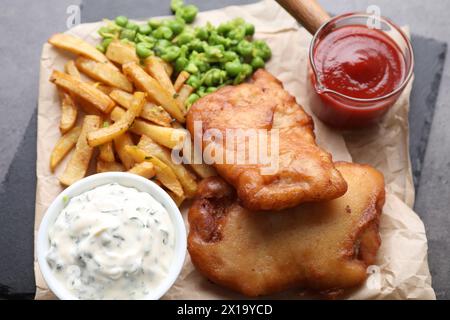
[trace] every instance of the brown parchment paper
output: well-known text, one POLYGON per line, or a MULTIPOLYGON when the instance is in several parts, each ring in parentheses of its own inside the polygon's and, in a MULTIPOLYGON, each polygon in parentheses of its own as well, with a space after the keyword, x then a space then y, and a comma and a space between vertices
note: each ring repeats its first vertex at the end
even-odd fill
MULTIPOLYGON (((372 164, 384 173, 386 181, 387 197, 380 224, 382 243, 378 256, 376 265, 368 268, 369 277, 365 284, 351 292, 346 298, 351 299, 435 299, 435 294, 431 286, 431 280, 427 260, 427 240, 423 223, 411 208, 414 201, 414 193, 408 149, 408 120, 409 98, 411 87, 410 85, 382 122, 372 130, 355 133, 341 133, 328 128, 315 118, 315 129, 318 143, 332 154, 334 160, 353 161, 372 164)), ((311 103, 317 103, 309 90, 307 80, 307 53, 311 36, 302 28, 274 1, 268 0, 251 5, 227 7, 223 9, 199 13, 195 23, 203 26, 208 20, 215 24, 240 16, 256 25, 256 38, 266 39, 274 54, 266 68, 284 83, 286 89, 309 111, 311 103)), ((37 169, 37 180, 35 230, 36 235, 42 217, 52 201, 62 189, 56 178, 65 167, 65 163, 61 164, 54 175, 49 170, 49 156, 52 148, 60 135, 58 127, 60 112, 59 100, 55 86, 48 81, 52 69, 62 70, 65 62, 71 56, 44 44, 41 60, 38 114, 37 169)), ((223 299, 244 297, 210 283, 195 270, 187 254, 185 265, 180 276, 174 285, 164 297, 166 299, 223 299)), ((80 25, 68 31, 92 43, 97 43, 99 38, 96 32, 102 22, 80 25)), ((36 299, 55 299, 42 277, 35 258, 36 292, 36 299)), ((278 299, 288 299, 309 298, 298 289, 271 297, 278 299)), ((185 218, 187 208, 182 209, 185 218)))

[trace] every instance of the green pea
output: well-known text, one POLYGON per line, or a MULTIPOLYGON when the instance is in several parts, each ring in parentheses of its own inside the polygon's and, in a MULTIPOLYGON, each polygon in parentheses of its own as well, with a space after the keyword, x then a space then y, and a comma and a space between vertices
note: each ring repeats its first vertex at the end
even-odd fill
POLYGON ((230 42, 229 49, 233 51, 236 51, 236 48, 240 40, 230 39, 230 42))
POLYGON ((199 40, 201 39, 193 39, 187 46, 190 50, 200 52, 204 52, 206 47, 208 47, 208 44, 204 41, 199 40))
POLYGON ((157 40, 157 41, 156 45, 161 48, 166 48, 172 45, 172 44, 169 40, 165 39, 161 39, 157 40))
POLYGON ((265 60, 266 62, 271 56, 271 50, 270 48, 265 41, 261 40, 256 40, 254 41, 253 42, 253 47, 254 47, 253 51, 253 55, 254 57, 258 56, 265 60))
POLYGON ((193 51, 189 57, 191 63, 195 64, 195 65, 199 71, 200 72, 205 72, 210 69, 210 66, 206 57, 204 53, 199 53, 195 51, 193 51))
POLYGON ((193 93, 187 98, 186 103, 188 107, 189 107, 198 100, 200 99, 200 96, 198 94, 194 93, 193 93))
POLYGON ((166 48, 172 45, 173 44, 169 41, 165 39, 160 39, 159 41, 158 39, 153 49, 157 55, 159 55, 163 53, 166 48))
POLYGON ((168 40, 164 39, 159 39, 158 41, 157 39, 155 46, 161 49, 164 49, 171 46, 172 44, 173 43, 168 40))
POLYGON ((155 38, 138 33, 137 35, 136 33, 135 41, 138 42, 145 42, 150 44, 155 45, 155 44, 157 40, 155 38))
POLYGON ((137 32, 139 28, 139 25, 136 24, 130 21, 128 21, 127 25, 124 27, 127 29, 133 30, 137 32))
POLYGON ((221 45, 228 48, 230 45, 232 40, 224 37, 218 34, 216 33, 218 32, 212 32, 208 40, 211 45, 221 45))
POLYGON ((199 97, 204 97, 202 96, 206 95, 206 87, 204 86, 202 86, 198 88, 197 92, 196 92, 199 97))
POLYGON ((110 29, 107 27, 102 27, 96 32, 103 38, 107 38, 112 37, 114 36, 110 29))
POLYGON ((218 26, 217 30, 219 34, 226 35, 233 27, 232 23, 228 22, 224 23, 222 23, 218 26))
POLYGON ((187 23, 192 23, 194 20, 198 12, 198 8, 196 6, 192 5, 186 5, 188 6, 179 7, 176 11, 175 16, 182 19, 187 23))
POLYGON ((103 38, 114 38, 118 35, 120 31, 120 27, 117 27, 115 28, 111 26, 105 26, 98 29, 97 33, 103 38))
POLYGON ((111 42, 112 42, 113 38, 107 38, 103 39, 103 40, 101 44, 105 50, 106 52, 106 50, 111 42))
POLYGON ((224 58, 224 50, 223 46, 219 45, 215 45, 217 46, 207 46, 205 49, 205 55, 209 62, 217 62, 224 58))
POLYGON ((245 23, 244 28, 245 26, 245 33, 247 36, 251 36, 255 33, 255 29, 254 25, 249 23, 245 23))
POLYGON ((212 68, 206 72, 202 79, 202 83, 209 87, 222 84, 225 81, 227 73, 224 71, 216 68, 212 68))
POLYGON ((187 45, 181 45, 180 48, 180 56, 185 56, 186 58, 186 54, 187 56, 189 50, 189 46, 187 45))
POLYGON ((247 75, 243 72, 242 72, 238 74, 233 81, 233 84, 236 85, 241 83, 246 79, 247 75))
POLYGON ((148 24, 152 29, 156 29, 162 25, 162 21, 158 19, 153 18, 151 19, 147 22, 148 24))
POLYGON ((152 36, 156 38, 157 39, 171 39, 173 35, 173 33, 171 29, 165 26, 161 26, 152 32, 152 36))
POLYGON ((255 70, 260 68, 264 68, 265 64, 264 60, 261 57, 257 56, 258 57, 254 57, 251 62, 251 65, 255 70))
POLYGON ((186 71, 190 73, 191 74, 195 74, 199 72, 199 70, 195 63, 194 63, 191 61, 189 62, 188 63, 184 69, 186 71))
POLYGON ((230 77, 234 77, 238 75, 239 73, 243 71, 243 69, 242 65, 239 60, 235 60, 233 61, 227 62, 225 65, 225 69, 227 73, 230 77))
POLYGON ((235 60, 239 58, 237 54, 235 53, 237 52, 231 51, 225 51, 224 54, 223 60, 226 61, 226 62, 235 60))
POLYGON ((180 71, 184 70, 188 63, 188 59, 186 57, 182 56, 179 56, 175 62, 175 68, 176 72, 182 72, 180 71))
POLYGON ((136 36, 136 32, 135 30, 127 29, 123 29, 120 34, 120 39, 126 39, 133 42, 136 36))
POLYGON ((115 23, 119 26, 124 27, 126 26, 128 22, 128 18, 125 16, 119 16, 115 18, 115 23))
POLYGON ((175 38, 175 43, 178 45, 188 44, 190 42, 194 39, 194 35, 193 33, 186 30, 187 31, 184 31, 175 38))
POLYGON ((245 24, 245 20, 243 18, 239 17, 234 19, 229 22, 235 27, 241 26, 245 24))
POLYGON ((233 40, 239 40, 237 41, 243 40, 246 34, 245 27, 241 25, 237 27, 236 27, 229 32, 227 37, 233 40))
POLYGON ((96 47, 97 50, 103 53, 107 52, 106 51, 106 48, 102 45, 100 44, 99 43, 96 47))
POLYGON ((176 19, 172 20, 166 20, 168 21, 166 25, 168 27, 172 30, 173 34, 176 35, 180 34, 183 30, 185 26, 185 24, 184 20, 180 19, 176 19))
POLYGON ((170 6, 171 10, 175 13, 178 9, 184 6, 184 1, 182 0, 171 0, 170 6))
POLYGON ((190 75, 190 76, 186 82, 189 85, 195 89, 198 89, 201 85, 201 81, 199 77, 195 75, 190 75))
POLYGON ((216 91, 217 91, 218 88, 216 87, 208 87, 206 91, 206 93, 212 93, 216 91))
POLYGON ((195 35, 198 39, 203 40, 203 41, 208 40, 209 34, 208 28, 202 27, 204 28, 198 27, 195 30, 195 35))
POLYGON ((253 70, 252 66, 250 64, 244 63, 243 65, 242 63, 243 73, 247 76, 248 76, 252 74, 253 70))
POLYGON ((238 53, 245 57, 249 57, 251 56, 253 51, 253 47, 252 43, 246 40, 243 40, 238 43, 237 48, 238 53))
POLYGON ((141 34, 145 35, 149 35, 151 33, 152 29, 148 24, 143 24, 145 25, 140 25, 138 31, 141 34))
POLYGON ((180 48, 176 46, 171 46, 169 47, 168 47, 163 50, 163 54, 161 56, 162 59, 168 62, 171 62, 175 60, 179 57, 180 53, 180 48))
POLYGON ((141 42, 136 45, 136 52, 139 57, 143 59, 144 59, 152 55, 152 51, 145 42, 141 42))
POLYGON ((135 47, 136 43, 133 41, 129 41, 131 40, 125 38, 120 40, 123 44, 125 44, 135 47))

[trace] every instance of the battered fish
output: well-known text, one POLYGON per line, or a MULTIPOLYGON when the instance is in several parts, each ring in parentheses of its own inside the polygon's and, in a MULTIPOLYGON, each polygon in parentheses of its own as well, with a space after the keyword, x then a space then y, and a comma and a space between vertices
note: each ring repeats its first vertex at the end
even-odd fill
MULTIPOLYGON (((292 207, 304 202, 330 200, 345 194, 347 186, 341 175, 334 167, 330 154, 318 147, 315 141, 312 119, 283 87, 280 81, 261 68, 253 76, 250 83, 246 83, 236 86, 227 86, 198 100, 190 109, 187 115, 187 129, 201 141, 205 149, 211 143, 224 155, 228 152, 232 156, 219 163, 213 164, 221 176, 236 188, 239 197, 246 208, 253 210, 279 210, 292 207), (267 163, 251 161, 255 153, 248 150, 248 140, 243 144, 227 144, 231 138, 226 133, 227 129, 264 129, 271 133, 279 130, 279 155, 273 172, 263 172, 261 168, 268 168, 267 163), (222 140, 211 142, 202 135, 209 129, 216 129, 224 135, 222 140), (244 163, 236 161, 239 146, 245 150, 244 163), (194 121, 202 121, 201 138, 195 130, 194 121)), ((274 156, 277 151, 266 141, 258 141, 258 150, 265 147, 267 153, 274 156)))
POLYGON ((218 284, 249 296, 256 296, 273 294, 287 289, 300 288, 322 291, 333 291, 354 287, 363 283, 367 277, 366 268, 375 262, 375 258, 381 242, 378 230, 379 219, 385 198, 384 181, 382 174, 370 166, 341 162, 336 165, 348 183, 348 190, 345 195, 337 199, 320 203, 309 203, 275 214, 271 212, 251 212, 241 206, 232 187, 218 177, 212 177, 205 180, 199 186, 198 195, 189 212, 189 225, 188 248, 193 264, 205 277, 218 284))

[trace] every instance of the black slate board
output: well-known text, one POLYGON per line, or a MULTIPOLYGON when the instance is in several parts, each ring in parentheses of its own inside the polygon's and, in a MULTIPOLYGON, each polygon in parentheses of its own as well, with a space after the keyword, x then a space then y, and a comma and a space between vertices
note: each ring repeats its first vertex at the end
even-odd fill
MULTIPOLYGON (((6 177, 0 186, 0 206, 1 210, 0 219, 0 298, 33 298, 35 289, 34 284, 33 259, 33 234, 36 174, 35 168, 36 160, 36 111, 29 123, 23 139, 15 155, 6 177)), ((435 40, 412 35, 412 41, 415 52, 416 63, 414 87, 411 97, 410 126, 411 157, 413 166, 416 189, 420 180, 420 174, 429 134, 440 84, 447 48, 447 44, 435 40)), ((82 8, 82 22, 98 21, 105 17, 113 18, 121 13, 134 18, 171 14, 164 2, 158 6, 149 5, 149 1, 141 0, 130 1, 84 0, 82 8)), ((217 8, 217 2, 211 1, 189 1, 198 4, 201 10, 217 8)), ((221 0, 220 6, 236 4, 236 0, 221 0)), ((247 0, 239 3, 250 3, 255 1, 247 0)), ((450 276, 446 282, 450 288, 450 276)), ((34 68, 38 72, 39 66, 34 68)))

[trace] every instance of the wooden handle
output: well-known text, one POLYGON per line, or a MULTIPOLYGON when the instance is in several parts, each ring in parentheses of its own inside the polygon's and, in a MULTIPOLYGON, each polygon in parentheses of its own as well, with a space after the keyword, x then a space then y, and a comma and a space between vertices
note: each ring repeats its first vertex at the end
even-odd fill
POLYGON ((314 35, 321 25, 330 19, 330 17, 326 11, 318 4, 316 0, 275 0, 287 11, 301 24, 312 34, 314 35))

